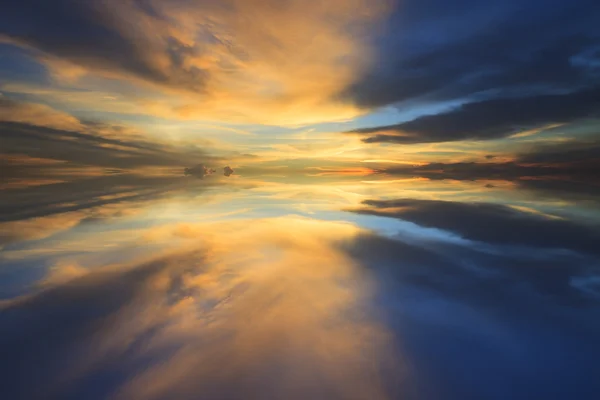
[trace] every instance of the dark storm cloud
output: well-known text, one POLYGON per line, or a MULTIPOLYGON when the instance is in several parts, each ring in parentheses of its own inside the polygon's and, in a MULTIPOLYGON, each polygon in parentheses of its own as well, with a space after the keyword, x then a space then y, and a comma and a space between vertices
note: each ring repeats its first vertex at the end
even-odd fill
POLYGON ((528 92, 543 93, 549 90, 565 90, 589 85, 598 79, 597 65, 600 30, 597 23, 600 13, 593 0, 561 1, 494 1, 483 3, 472 0, 464 0, 450 3, 440 0, 416 1, 401 1, 384 35, 377 45, 379 54, 373 67, 345 93, 360 105, 370 107, 415 101, 434 101, 466 98, 481 92, 497 95, 528 92))
POLYGON ((434 180, 464 180, 468 181, 487 180, 495 180, 510 181, 516 183, 520 189, 536 192, 540 196, 579 202, 588 205, 599 205, 600 185, 600 139, 597 135, 548 144, 539 144, 523 150, 514 156, 514 161, 506 162, 494 162, 495 156, 486 156, 486 162, 431 163, 413 166, 395 166, 382 169, 377 172, 393 175, 425 177, 434 180))
MULTIPOLYGON (((597 156, 600 152, 600 148, 592 146, 587 151, 559 152, 556 158, 548 159, 551 152, 527 153, 522 154, 522 160, 533 159, 551 161, 551 164, 520 164, 516 162, 496 163, 491 162, 481 163, 470 162, 454 163, 431 163, 423 166, 405 167, 393 167, 380 170, 381 173, 409 177, 419 176, 432 180, 488 181, 493 180, 512 182, 523 192, 538 198, 554 199, 576 203, 582 206, 596 208, 600 206, 600 164, 597 156), (573 159, 583 152, 592 154, 592 158, 585 158, 573 159), (554 163, 558 159, 563 160, 570 160, 562 164, 554 163)), ((494 184, 487 183, 486 188, 494 188, 494 184)))
MULTIPOLYGON (((598 164, 600 164, 600 136, 576 139, 557 143, 543 144, 538 145, 528 151, 524 151, 518 154, 515 162, 528 165, 534 164, 568 169, 570 167, 576 168, 578 166, 582 168, 588 166, 590 170, 594 169, 597 171, 598 164)), ((600 178, 599 173, 595 176, 600 178)))
POLYGON ((419 176, 431 179, 478 180, 503 180, 512 181, 530 179, 555 179, 579 181, 593 184, 599 182, 598 170, 600 163, 592 158, 582 161, 569 164, 553 164, 547 165, 539 164, 523 165, 514 162, 496 163, 461 162, 457 163, 430 163, 422 166, 406 167, 393 167, 380 170, 380 172, 393 175, 412 176, 419 176))
MULTIPOLYGON (((0 32, 20 43, 48 54, 69 60, 77 64, 99 70, 129 75, 158 84, 167 84, 188 89, 201 90, 203 86, 202 70, 181 68, 181 53, 186 51, 186 47, 173 38, 168 47, 169 51, 164 53, 175 68, 167 71, 160 66, 153 54, 157 45, 146 34, 127 35, 122 27, 128 17, 126 13, 134 9, 142 11, 150 18, 160 20, 152 11, 146 2, 134 2, 128 7, 129 2, 123 2, 124 8, 119 11, 111 12, 111 8, 99 1, 57 0, 53 1, 37 0, 24 0, 3 6, 3 11, 0 15, 0 32)), ((129 24, 143 24, 144 22, 128 21, 129 24)))
POLYGON ((383 173, 394 175, 409 176, 419 176, 431 179, 477 180, 515 180, 524 177, 541 177, 557 175, 560 171, 553 168, 548 168, 532 166, 525 166, 519 165, 513 162, 496 163, 457 162, 459 163, 431 163, 420 166, 404 166, 387 168, 380 170, 383 173))
POLYGON ((420 117, 416 119, 398 124, 354 130, 348 133, 366 135, 363 141, 369 143, 382 142, 404 144, 457 141, 462 140, 483 140, 509 136, 524 130, 541 127, 552 124, 571 122, 583 118, 600 116, 600 88, 565 94, 543 95, 524 97, 493 99, 470 103, 448 112, 420 117))
POLYGON ((537 128, 556 123, 566 123, 589 117, 597 117, 600 112, 599 70, 600 28, 596 22, 600 17, 600 11, 591 0, 561 1, 495 1, 483 3, 467 0, 450 3, 438 0, 421 2, 409 0, 400 4, 385 33, 378 43, 379 57, 373 67, 347 91, 346 95, 364 107, 395 105, 400 109, 459 102, 462 106, 439 114, 423 116, 407 122, 354 130, 348 133, 363 135, 365 143, 388 143, 407 144, 502 138, 526 129, 537 128))
POLYGON ((450 231, 470 240, 488 243, 560 249, 569 249, 583 253, 600 254, 597 245, 600 241, 600 227, 561 219, 556 219, 543 215, 526 212, 502 205, 489 203, 466 203, 447 201, 408 199, 396 200, 368 200, 363 203, 368 207, 356 210, 359 213, 392 217, 412 222, 422 226, 450 231))

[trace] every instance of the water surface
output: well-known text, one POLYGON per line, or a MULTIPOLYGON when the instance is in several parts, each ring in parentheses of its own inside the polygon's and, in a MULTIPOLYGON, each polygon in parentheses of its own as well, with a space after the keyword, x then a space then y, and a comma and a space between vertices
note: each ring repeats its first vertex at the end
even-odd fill
POLYGON ((42 185, 24 185, 4 189, 0 205, 2 251, 0 257, 2 398, 121 399, 224 399, 235 398, 340 399, 591 398, 599 391, 600 316, 600 216, 596 185, 556 181, 467 181, 372 174, 368 176, 330 174, 303 176, 244 175, 243 170, 227 177, 214 174, 200 178, 182 174, 147 176, 117 174, 42 185))

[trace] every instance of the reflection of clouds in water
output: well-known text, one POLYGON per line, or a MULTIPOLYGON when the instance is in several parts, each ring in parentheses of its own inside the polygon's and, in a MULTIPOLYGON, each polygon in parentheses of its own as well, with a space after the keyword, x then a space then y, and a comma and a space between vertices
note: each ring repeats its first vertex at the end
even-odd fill
POLYGON ((192 185, 181 177, 168 176, 164 177, 146 177, 133 174, 118 175, 95 177, 60 183, 4 191, 0 200, 0 221, 13 221, 36 217, 43 217, 57 214, 94 209, 106 212, 112 208, 119 207, 124 212, 134 204, 155 200, 185 189, 201 192, 218 182, 205 183, 192 185))
POLYGON ((29 240, 43 239, 61 231, 67 230, 80 223, 85 216, 84 214, 76 212, 67 213, 19 221, 15 221, 0 223, 0 246, 14 242, 29 240))
POLYGON ((167 176, 147 177, 130 174, 119 174, 119 175, 95 177, 47 185, 28 187, 3 191, 0 200, 0 246, 30 240, 44 239, 57 233, 64 232, 85 222, 131 218, 160 201, 179 195, 195 196, 221 184, 217 181, 204 182, 200 181, 191 182, 181 177, 167 176))
POLYGON ((600 240, 600 227, 592 221, 572 221, 556 216, 544 214, 533 209, 480 202, 461 202, 404 198, 389 200, 368 200, 364 202, 365 207, 353 211, 371 215, 388 216, 416 223, 422 226, 442 229, 456 233, 468 239, 489 243, 510 244, 536 247, 574 250, 586 253, 598 254, 597 244, 600 240))
MULTIPOLYGON (((159 219, 181 218, 174 212, 185 204, 187 209, 204 203, 209 197, 206 192, 220 185, 219 180, 203 181, 190 181, 183 177, 163 176, 140 176, 133 174, 116 175, 79 179, 75 181, 5 190, 0 198, 0 298, 9 297, 27 291, 51 265, 69 255, 90 255, 80 264, 86 268, 104 264, 105 251, 112 251, 112 259, 123 261, 133 259, 138 253, 155 254, 162 249, 143 235, 147 226, 157 224, 159 219)), ((221 200, 228 195, 220 193, 221 200)))
POLYGON ((350 225, 337 223, 319 223, 297 218, 284 218, 250 224, 243 221, 227 223, 162 227, 156 235, 165 239, 173 236, 189 239, 181 253, 138 265, 116 269, 110 266, 68 281, 62 280, 39 294, 9 302, 2 316, 2 349, 10 349, 0 364, 4 373, 13 378, 5 393, 12 399, 17 390, 31 397, 80 395, 86 398, 101 398, 103 392, 116 390, 117 398, 131 399, 176 398, 385 398, 385 391, 377 370, 383 361, 382 347, 388 338, 385 331, 369 313, 368 302, 372 288, 369 279, 351 259, 331 245, 331 238, 350 240, 358 231, 350 225), (110 371, 119 362, 119 374, 130 379, 126 382, 116 382, 110 371), (33 388, 21 384, 26 376, 40 383, 33 388), (89 380, 106 383, 101 389, 93 384, 84 385, 89 380))
POLYGON ((597 358, 600 354, 596 339, 600 333, 600 293, 591 278, 599 276, 597 259, 530 249, 526 252, 512 252, 507 247, 494 254, 483 252, 475 245, 471 248, 449 243, 405 243, 399 238, 395 239, 366 234, 342 245, 354 260, 373 272, 378 281, 377 302, 403 358, 409 361, 419 399, 446 399, 483 398, 487 399, 570 398, 594 399, 599 390, 597 358))
MULTIPOLYGON (((375 229, 385 220, 393 220, 386 238, 348 224, 293 217, 261 218, 233 205, 253 205, 248 195, 218 211, 207 206, 202 224, 198 222, 197 203, 159 201, 150 212, 151 224, 140 215, 122 218, 135 202, 120 201, 118 195, 103 194, 99 199, 108 203, 65 213, 21 221, 25 237, 14 237, 3 255, 4 267, 18 260, 44 260, 46 275, 32 278, 28 295, 5 301, 0 316, 0 371, 10 384, 0 388, 0 398, 27 398, 144 399, 283 398, 348 399, 406 398, 411 399, 518 398, 572 396, 574 386, 580 399, 597 391, 595 362, 600 352, 595 344, 600 333, 596 251, 587 239, 594 232, 573 221, 550 217, 531 208, 419 199, 375 200, 364 202, 360 221, 372 218, 375 229), (572 250, 562 252, 547 244, 550 239, 572 250), (70 222, 77 225, 64 233, 52 230, 70 222), (118 226, 104 230, 112 216, 120 216, 118 226), (468 239, 448 241, 448 233, 468 239), (37 237, 40 242, 14 242, 37 237), (503 384, 505 378, 519 386, 503 384), (546 238, 530 234, 542 231, 546 238)), ((272 187, 276 200, 294 206, 298 198, 310 199, 308 189, 272 187)))

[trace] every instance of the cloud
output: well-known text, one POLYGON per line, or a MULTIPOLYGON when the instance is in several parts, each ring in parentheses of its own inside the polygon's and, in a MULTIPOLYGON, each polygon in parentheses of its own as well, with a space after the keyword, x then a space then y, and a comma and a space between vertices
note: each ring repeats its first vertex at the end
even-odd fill
POLYGON ((42 126, 70 131, 73 130, 80 130, 84 128, 80 121, 76 118, 66 113, 55 110, 45 105, 29 103, 21 103, 13 101, 5 97, 0 97, 0 121, 6 122, 25 123, 38 126, 42 126))
POLYGON ((572 2, 555 2, 551 4, 538 0, 526 2, 493 0, 485 5, 474 0, 463 0, 450 4, 442 0, 421 1, 407 0, 400 3, 390 22, 386 35, 377 42, 376 62, 345 93, 358 104, 368 108, 393 104, 403 107, 411 104, 428 103, 468 98, 479 95, 505 97, 517 93, 547 94, 557 90, 572 90, 598 83, 597 61, 600 30, 595 22, 599 15, 591 0, 576 0, 572 2))
POLYGON ((534 193, 539 197, 558 199, 587 206, 598 207, 597 196, 600 192, 598 188, 599 178, 596 171, 600 168, 600 143, 598 135, 581 136, 574 138, 562 138, 558 141, 546 141, 520 144, 516 154, 503 156, 486 156, 483 162, 434 162, 418 165, 397 165, 389 164, 376 172, 393 176, 420 177, 432 180, 491 181, 508 181, 517 186, 520 191, 534 193), (512 161, 501 161, 506 158, 512 161))
POLYGON ((58 62, 72 67, 66 69, 70 78, 85 75, 82 70, 91 75, 119 79, 158 90, 171 97, 171 112, 182 117, 276 122, 285 124, 349 118, 359 111, 350 104, 339 100, 337 96, 369 62, 368 37, 385 11, 387 1, 336 0, 309 7, 302 1, 231 0, 226 2, 177 0, 167 4, 155 0, 95 1, 82 3, 74 0, 60 0, 50 5, 46 1, 28 0, 8 8, 0 20, 3 32, 14 43, 39 53, 40 60, 54 67, 58 62))
POLYGON ((209 156, 206 151, 191 143, 172 144, 142 133, 126 126, 106 123, 90 122, 82 122, 71 116, 37 104, 25 103, 7 99, 0 99, 0 142, 3 154, 0 160, 4 165, 4 173, 7 178, 16 178, 34 175, 51 175, 53 170, 56 175, 85 175, 87 171, 91 175, 97 175, 102 173, 101 169, 105 169, 104 174, 124 170, 151 168, 178 169, 199 161, 216 161, 216 157, 209 156))
POLYGON ((562 93, 598 85, 597 53, 598 41, 597 15, 591 0, 579 0, 569 3, 495 1, 487 8, 472 0, 462 0, 450 7, 446 1, 432 0, 425 3, 414 0, 401 1, 394 9, 388 0, 337 0, 307 7, 301 0, 269 1, 254 0, 202 1, 177 0, 166 3, 155 0, 95 1, 58 0, 51 6, 40 0, 26 0, 7 9, 0 20, 5 40, 24 49, 49 68, 51 74, 79 88, 107 92, 100 100, 62 87, 55 95, 39 94, 60 99, 86 98, 78 107, 182 119, 211 119, 293 125, 335 120, 347 120, 370 109, 393 104, 401 108, 451 101, 471 102, 483 99, 562 93))
POLYGON ((521 150, 516 157, 516 162, 525 165, 541 165, 558 169, 567 172, 571 169, 590 170, 594 169, 600 161, 600 135, 588 137, 581 137, 564 140, 558 143, 543 143, 521 150))
POLYGON ((600 190, 597 171, 600 167, 597 156, 600 152, 593 143, 582 140, 551 145, 534 147, 530 151, 519 154, 513 162, 472 162, 444 163, 438 162, 413 166, 392 166, 380 169, 378 173, 391 176, 404 177, 412 179, 425 179, 429 187, 435 181, 470 181, 475 184, 480 181, 488 189, 508 184, 521 194, 532 200, 556 200, 582 208, 597 209, 600 205, 600 190), (529 162, 534 160, 539 163, 529 162))
POLYGON ((420 117, 410 121, 392 125, 353 130, 347 133, 357 134, 366 136, 363 141, 369 143, 393 143, 404 144, 442 142, 465 140, 486 140, 510 136, 521 131, 556 124, 572 122, 580 119, 600 116, 600 89, 596 88, 572 93, 486 100, 466 104, 448 112, 420 117))
POLYGON ((441 163, 436 162, 418 166, 410 166, 390 167, 379 170, 379 172, 392 175, 417 176, 433 179, 474 180, 497 180, 520 181, 532 179, 559 179, 565 181, 578 181, 592 184, 598 180, 595 173, 598 163, 590 159, 570 164, 520 164, 515 162, 495 163, 462 162, 454 163, 441 163))

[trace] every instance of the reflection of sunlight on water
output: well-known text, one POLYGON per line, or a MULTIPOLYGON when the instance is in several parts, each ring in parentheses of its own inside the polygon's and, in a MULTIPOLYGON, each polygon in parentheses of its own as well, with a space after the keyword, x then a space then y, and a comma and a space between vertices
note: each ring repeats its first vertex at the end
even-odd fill
POLYGON ((320 221, 291 216, 280 218, 164 225, 146 229, 145 234, 156 243, 178 241, 182 247, 163 256, 135 261, 128 266, 110 265, 86 272, 66 262, 53 268, 41 288, 47 291, 8 304, 54 304, 64 312, 74 305, 64 303, 70 292, 85 289, 86 294, 77 306, 91 308, 106 303, 122 301, 112 313, 101 318, 74 322, 86 329, 94 326, 87 336, 77 338, 77 344, 63 343, 53 346, 71 353, 83 353, 60 381, 68 380, 102 367, 107 360, 127 354, 130 376, 117 391, 119 399, 186 398, 200 392, 202 398, 275 398, 298 399, 318 398, 387 399, 380 369, 392 353, 387 331, 369 304, 376 285, 364 269, 335 246, 337 242, 352 239, 361 229, 347 223, 320 221), (144 363, 144 368, 139 371, 134 360, 144 363))
MULTIPOLYGON (((548 239, 575 251, 597 251, 590 231, 553 210, 555 199, 533 202, 515 187, 439 181, 397 180, 382 184, 349 179, 337 181, 328 176, 326 182, 240 182, 226 187, 190 181, 180 188, 133 198, 107 195, 97 202, 98 192, 90 193, 77 208, 67 212, 61 190, 22 207, 15 196, 9 205, 22 209, 23 219, 7 213, 0 227, 0 298, 0 338, 0 370, 7 371, 8 392, 23 394, 23 398, 210 399, 389 399, 430 389, 444 391, 455 384, 470 391, 481 359, 496 359, 488 374, 512 372, 541 332, 522 323, 544 319, 550 297, 557 299, 556 308, 597 299, 597 283, 584 258, 555 252, 548 239), (472 357, 460 370, 455 368, 456 355, 472 357), (521 235, 526 229, 546 235, 521 235), (28 385, 24 377, 35 379, 37 385, 28 385), (557 267, 542 272, 549 262, 557 267), (522 345, 512 346, 522 334, 522 345), (501 317, 488 311, 502 310, 501 317)), ((545 350, 561 356, 574 349, 541 345, 530 354, 545 350)), ((540 364, 536 368, 522 367, 525 375, 545 367, 540 364)))
POLYGON ((167 361, 146 370, 124 387, 121 393, 123 398, 153 398, 175 393, 184 394, 200 389, 219 394, 254 393, 256 398, 322 398, 329 397, 376 399, 385 397, 383 388, 377 379, 382 347, 386 339, 385 331, 369 313, 368 303, 371 287, 368 277, 348 258, 332 247, 332 237, 338 240, 351 237, 358 231, 353 226, 339 223, 326 223, 294 218, 283 218, 269 221, 242 221, 201 226, 176 226, 171 233, 206 242, 208 248, 205 263, 197 268, 185 270, 174 277, 178 282, 175 289, 173 281, 166 285, 174 298, 166 307, 167 326, 152 339, 145 351, 153 352, 177 343, 178 348, 167 361))

